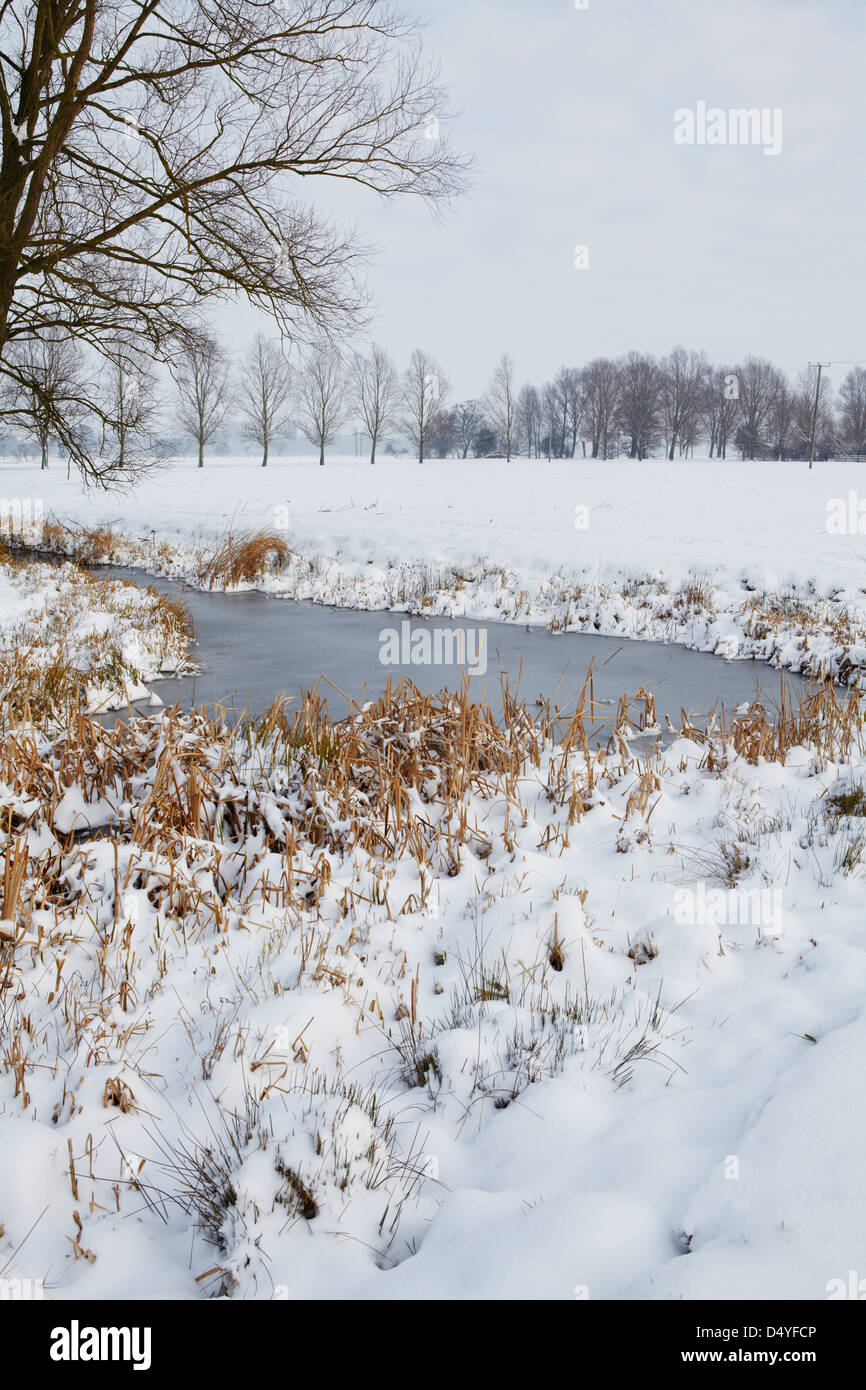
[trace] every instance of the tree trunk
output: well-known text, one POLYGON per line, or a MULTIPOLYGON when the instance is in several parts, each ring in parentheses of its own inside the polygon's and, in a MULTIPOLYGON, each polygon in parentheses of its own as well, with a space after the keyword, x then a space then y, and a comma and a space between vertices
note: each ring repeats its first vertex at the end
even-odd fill
POLYGON ((266 467, 268 462, 269 444, 267 440, 265 440, 263 448, 263 452, 262 467, 266 467))
POLYGON ((371 435, 371 449, 370 464, 373 465, 375 464, 376 447, 377 441, 376 435, 371 435))
POLYGON ((48 455, 47 438, 44 438, 40 441, 41 445, 41 470, 48 470, 48 455))
POLYGON ((320 453, 319 466, 324 466, 325 462, 325 445, 323 439, 320 443, 320 453))
POLYGON ((198 467, 203 469, 204 463, 204 442, 203 438, 200 438, 198 448, 198 467))

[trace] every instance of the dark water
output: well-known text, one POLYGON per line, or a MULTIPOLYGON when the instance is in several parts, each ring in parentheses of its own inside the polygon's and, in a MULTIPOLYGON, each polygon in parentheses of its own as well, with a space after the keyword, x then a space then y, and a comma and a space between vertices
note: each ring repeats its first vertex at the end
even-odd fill
MULTIPOLYGON (((780 693, 781 674, 755 661, 728 661, 672 645, 575 633, 556 634, 515 624, 411 617, 402 613, 362 611, 267 597, 259 593, 207 593, 116 567, 103 567, 101 572, 152 585, 159 591, 184 600, 191 614, 197 640, 190 653, 201 670, 195 675, 160 680, 152 686, 165 705, 203 706, 211 713, 220 706, 231 716, 262 714, 282 692, 296 699, 302 691, 318 685, 335 719, 349 712, 346 695, 359 702, 380 696, 390 675, 394 684, 406 675, 424 692, 461 688, 464 677, 459 665, 381 664, 382 633, 388 629, 400 636, 403 622, 410 622, 410 632, 464 629, 469 657, 481 650, 482 630, 486 630, 486 673, 471 676, 470 689, 473 699, 486 699, 497 713, 501 710, 501 675, 531 706, 548 700, 564 712, 572 710, 591 664, 593 671, 593 714, 600 733, 615 713, 621 696, 642 688, 655 694, 658 723, 666 713, 678 725, 681 709, 699 724, 718 702, 729 714, 760 692, 770 704, 780 693)), ((794 695, 809 683, 786 672, 785 681, 794 695)))

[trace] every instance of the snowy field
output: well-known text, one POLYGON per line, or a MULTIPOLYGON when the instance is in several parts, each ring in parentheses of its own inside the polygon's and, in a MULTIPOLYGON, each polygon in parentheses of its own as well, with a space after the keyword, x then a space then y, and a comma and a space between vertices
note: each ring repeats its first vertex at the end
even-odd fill
POLYGON ((58 461, 45 473, 34 466, 0 465, 0 498, 40 498, 57 519, 92 525, 111 524, 128 537, 158 536, 174 543, 211 539, 231 528, 283 527, 302 551, 333 556, 345 567, 385 566, 412 559, 437 566, 468 565, 486 559, 514 570, 529 587, 557 572, 588 568, 603 575, 663 573, 673 584, 698 571, 773 589, 812 581, 825 596, 842 591, 862 598, 866 575, 866 463, 818 463, 810 473, 805 463, 657 460, 430 460, 420 467, 415 460, 381 457, 372 468, 364 458, 329 457, 324 470, 311 458, 273 459, 264 471, 255 458, 230 459, 213 456, 200 471, 189 461, 174 462, 123 497, 86 492, 58 461), (858 490, 863 504, 861 536, 829 533, 828 504, 858 490), (575 508, 587 508, 588 529, 577 530, 575 508))
POLYGON ((322 469, 311 459, 274 460, 265 471, 254 460, 211 458, 203 470, 177 462, 124 496, 89 493, 58 464, 44 474, 32 467, 0 467, 0 497, 37 501, 61 524, 112 527, 118 542, 113 557, 159 572, 195 578, 195 554, 227 534, 263 528, 283 535, 294 551, 292 563, 260 586, 274 592, 367 608, 423 608, 425 612, 519 621, 682 643, 728 656, 753 655, 796 670, 854 679, 866 662, 866 464, 806 464, 723 461, 438 461, 333 459, 322 469))
MULTIPOLYGON (((273 721, 250 736, 171 716, 105 735, 18 723, 0 742, 0 815, 6 833, 0 991, 0 1278, 39 1281, 47 1298, 303 1298, 818 1299, 850 1297, 866 1272, 866 1196, 856 1178, 866 1143, 866 945, 863 932, 866 778, 862 720, 824 703, 774 724, 757 710, 708 738, 689 729, 662 751, 624 737, 590 755, 577 727, 564 747, 520 717, 496 731, 454 705, 407 699, 338 728, 273 721)), ((711 463, 382 462, 274 463, 210 461, 203 473, 182 464, 125 498, 85 494, 59 470, 3 469, 6 498, 43 498, 45 512, 64 524, 113 527, 118 557, 182 574, 228 529, 279 529, 296 554, 264 587, 352 604, 391 605, 660 636, 735 654, 751 649, 795 667, 815 655, 856 675, 866 608, 864 538, 826 531, 827 504, 857 488, 858 467, 711 463), (748 628, 749 596, 768 632, 748 628)), ((158 647, 144 606, 131 610, 108 590, 81 596, 81 637, 110 630, 150 679, 185 659, 178 631, 158 647)), ((3 574, 0 621, 6 644, 23 623, 51 650, 49 619, 73 572, 29 568, 3 574)))

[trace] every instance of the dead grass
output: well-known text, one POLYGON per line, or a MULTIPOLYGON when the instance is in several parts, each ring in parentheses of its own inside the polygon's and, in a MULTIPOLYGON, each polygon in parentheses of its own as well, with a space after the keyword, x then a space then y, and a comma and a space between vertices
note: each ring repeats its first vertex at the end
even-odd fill
POLYGON ((843 697, 829 681, 794 700, 783 680, 778 698, 769 708, 757 701, 746 715, 734 719, 730 725, 730 740, 735 751, 752 764, 761 760, 783 762, 792 748, 811 748, 819 759, 846 761, 854 751, 862 750, 866 714, 861 707, 859 691, 852 689, 843 697))
MULTIPOLYGON (((122 809, 106 834, 127 866, 117 891, 145 889, 152 904, 185 931, 192 919, 198 930, 222 930, 227 919, 253 898, 301 914, 319 901, 331 878, 327 853, 311 869, 300 870, 301 848, 346 852, 358 845, 383 861, 377 898, 395 913, 412 908, 388 901, 387 859, 409 853, 422 866, 453 874, 466 853, 483 861, 491 844, 466 805, 469 792, 492 798, 505 785, 518 802, 517 778, 526 764, 537 763, 544 740, 526 712, 516 706, 502 727, 486 706, 473 705, 467 694, 427 697, 405 682, 344 723, 330 723, 325 702, 311 693, 291 720, 282 703, 263 720, 236 730, 198 714, 172 710, 159 719, 138 719, 107 730, 70 703, 48 749, 35 738, 29 724, 10 730, 0 744, 0 774, 19 809, 8 812, 8 836, 41 826, 54 846, 23 866, 8 850, 5 860, 9 900, 24 923, 34 905, 53 904, 58 913, 75 908, 79 892, 68 887, 69 860, 78 854, 78 836, 58 829, 55 811, 69 788, 79 788, 87 804, 109 801, 122 809), (176 848, 191 836, 197 842, 195 874, 188 870, 176 848), (256 858, 279 854, 281 873, 260 875, 256 858), (252 836, 261 848, 256 856, 241 855, 233 864, 231 845, 246 845, 252 836), (142 861, 165 864, 165 870, 144 867, 142 861)), ((327 950, 324 937, 309 963, 312 972, 327 950)), ((344 916, 354 909, 351 887, 341 901, 344 916)), ((113 932, 121 925, 116 902, 113 932)))
MULTIPOLYGON (((342 722, 333 722, 322 697, 310 692, 296 712, 279 700, 265 717, 236 727, 177 709, 106 729, 70 701, 59 725, 42 734, 23 722, 0 738, 2 932, 0 942, 0 1068, 13 1079, 14 1101, 27 1109, 35 1070, 46 1065, 32 1024, 36 1003, 50 989, 51 1048, 106 1068, 99 1093, 111 1119, 146 1113, 147 1070, 124 1080, 129 1037, 147 1032, 146 1000, 172 985, 176 955, 198 944, 216 957, 240 931, 255 954, 250 979, 265 999, 287 987, 271 966, 295 952, 291 989, 323 983, 350 999, 354 966, 367 960, 364 932, 372 906, 381 922, 423 910, 437 876, 455 872, 464 861, 487 878, 490 852, 521 853, 515 826, 527 825, 529 800, 541 791, 560 811, 559 834, 593 807, 595 789, 621 781, 626 820, 650 822, 661 774, 653 755, 632 756, 624 736, 626 721, 655 721, 650 695, 620 703, 608 748, 592 745, 592 682, 564 730, 549 709, 536 718, 506 690, 501 719, 463 691, 430 696, 403 682, 342 722), (85 808, 106 810, 96 830, 70 830, 57 809, 72 788, 85 808), (417 863, 419 891, 404 902, 390 899, 393 862, 403 856, 417 863), (155 908, 153 938, 140 935, 123 902, 129 893, 155 908), (367 877, 332 882, 333 855, 350 864, 359 848, 369 856, 367 877), (504 825, 490 829, 491 805, 507 805, 504 825), (17 968, 28 956, 39 972, 17 968)), ((588 987, 556 1004, 547 985, 568 967, 568 947, 555 914, 534 962, 484 957, 482 922, 476 922, 476 952, 458 963, 461 986, 440 1026, 497 1030, 497 1016, 514 1013, 514 1026, 479 1063, 470 1098, 502 1108, 586 1047, 588 1029, 600 1036, 592 1063, 621 1087, 641 1063, 674 1068, 664 1049, 671 1034, 657 998, 628 1012, 621 997, 591 997, 588 987)), ((233 1248, 247 1219, 237 1175, 246 1155, 274 1142, 258 1113, 293 1065, 312 1087, 306 1027, 279 1043, 259 1038, 256 1058, 234 1016, 212 1009, 209 1020, 183 1007, 179 1015, 207 1080, 224 1051, 247 1070, 251 1088, 241 1110, 218 1120, 205 1143, 185 1129, 178 1141, 151 1134, 161 1154, 162 1187, 138 1170, 123 1179, 154 1212, 177 1202, 221 1253, 233 1248)), ((825 759, 861 747, 862 720, 855 703, 827 688, 794 704, 784 692, 775 710, 762 705, 706 733, 687 726, 709 773, 722 769, 733 756, 779 758, 806 741, 825 759)), ((362 1017, 387 1035, 394 1071, 404 1086, 438 1091, 445 1068, 437 1032, 422 1018, 413 979, 401 983, 410 1003, 387 1019, 365 963, 362 1017)), ((401 1206, 420 1183, 424 1170, 413 1158, 398 1161, 388 1126, 369 1109, 378 1131, 367 1186, 391 1184, 380 1229, 394 1230, 401 1206)), ((325 1207, 317 1175, 274 1150, 276 1201, 290 1219, 318 1220, 325 1207)), ((745 839, 720 844, 720 880, 731 884, 749 866, 745 839)), ((337 1114, 320 1121, 316 1091, 317 1160, 328 1150, 338 1184, 349 1180, 333 1155, 337 1114)), ((644 933, 629 946, 634 967, 649 965, 657 946, 644 933)), ((841 871, 858 873, 863 849, 847 847, 841 871)), ((231 1274, 217 1267, 221 1292, 231 1292, 231 1274)), ((361 1102, 349 1091, 333 1099, 342 1106, 361 1102)))
POLYGON ((262 578, 269 571, 278 570, 286 564, 291 554, 288 544, 281 536, 261 530, 247 535, 234 536, 230 535, 218 546, 200 558, 198 572, 199 582, 211 589, 233 587, 243 583, 251 583, 262 578))
POLYGON ((64 528, 68 546, 63 552, 80 565, 110 564, 115 557, 117 541, 111 529, 106 527, 98 527, 90 528, 68 526, 64 528))
POLYGON ((86 701, 86 688, 100 688, 121 694, 140 681, 140 673, 125 654, 125 639, 131 630, 137 630, 156 664, 181 662, 193 633, 189 611, 182 602, 124 580, 99 578, 73 563, 60 569, 0 553, 0 563, 26 594, 29 588, 38 596, 41 584, 49 585, 50 598, 18 622, 0 631, 0 730, 25 719, 41 723, 62 718, 65 709, 86 701), (90 628, 81 620, 88 612, 110 620, 90 628))
POLYGON ((88 527, 63 524, 49 516, 41 525, 38 543, 18 536, 12 538, 11 547, 16 553, 27 555, 51 554, 67 558, 80 565, 87 566, 120 562, 119 547, 122 543, 109 527, 88 527))
POLYGON ((828 805, 828 813, 840 818, 853 817, 866 817, 866 787, 862 784, 855 784, 831 793, 827 799, 828 805))

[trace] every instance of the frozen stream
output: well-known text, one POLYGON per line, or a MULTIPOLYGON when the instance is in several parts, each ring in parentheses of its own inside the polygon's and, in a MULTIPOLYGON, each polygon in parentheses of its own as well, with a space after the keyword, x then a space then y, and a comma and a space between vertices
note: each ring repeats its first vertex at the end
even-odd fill
MULTIPOLYGON (((752 660, 730 662, 680 646, 578 633, 555 633, 518 624, 437 617, 430 619, 383 611, 372 612, 268 597, 258 592, 209 593, 161 578, 145 580, 138 571, 101 566, 99 572, 152 584, 159 591, 184 600, 190 612, 197 640, 191 653, 200 670, 196 674, 162 680, 154 688, 165 705, 223 707, 235 716, 247 712, 259 716, 283 692, 292 697, 318 684, 333 717, 340 718, 349 711, 343 692, 359 702, 380 696, 388 679, 408 677, 424 692, 460 687, 464 675, 458 663, 420 664, 402 660, 425 641, 435 650, 436 633, 465 633, 464 653, 471 659, 486 658, 486 669, 471 676, 472 697, 487 700, 497 713, 501 708, 500 679, 504 674, 530 705, 549 700, 563 712, 572 710, 591 663, 593 670, 593 709, 600 732, 616 710, 621 695, 644 688, 655 696, 658 721, 667 713, 676 724, 682 709, 699 724, 718 701, 729 713, 755 697, 757 687, 770 703, 779 695, 781 674, 752 660), (389 647, 396 662, 382 664, 389 647)), ((804 679, 786 672, 785 680, 794 694, 808 685, 804 679)), ((452 638, 438 638, 446 656, 452 638)))

